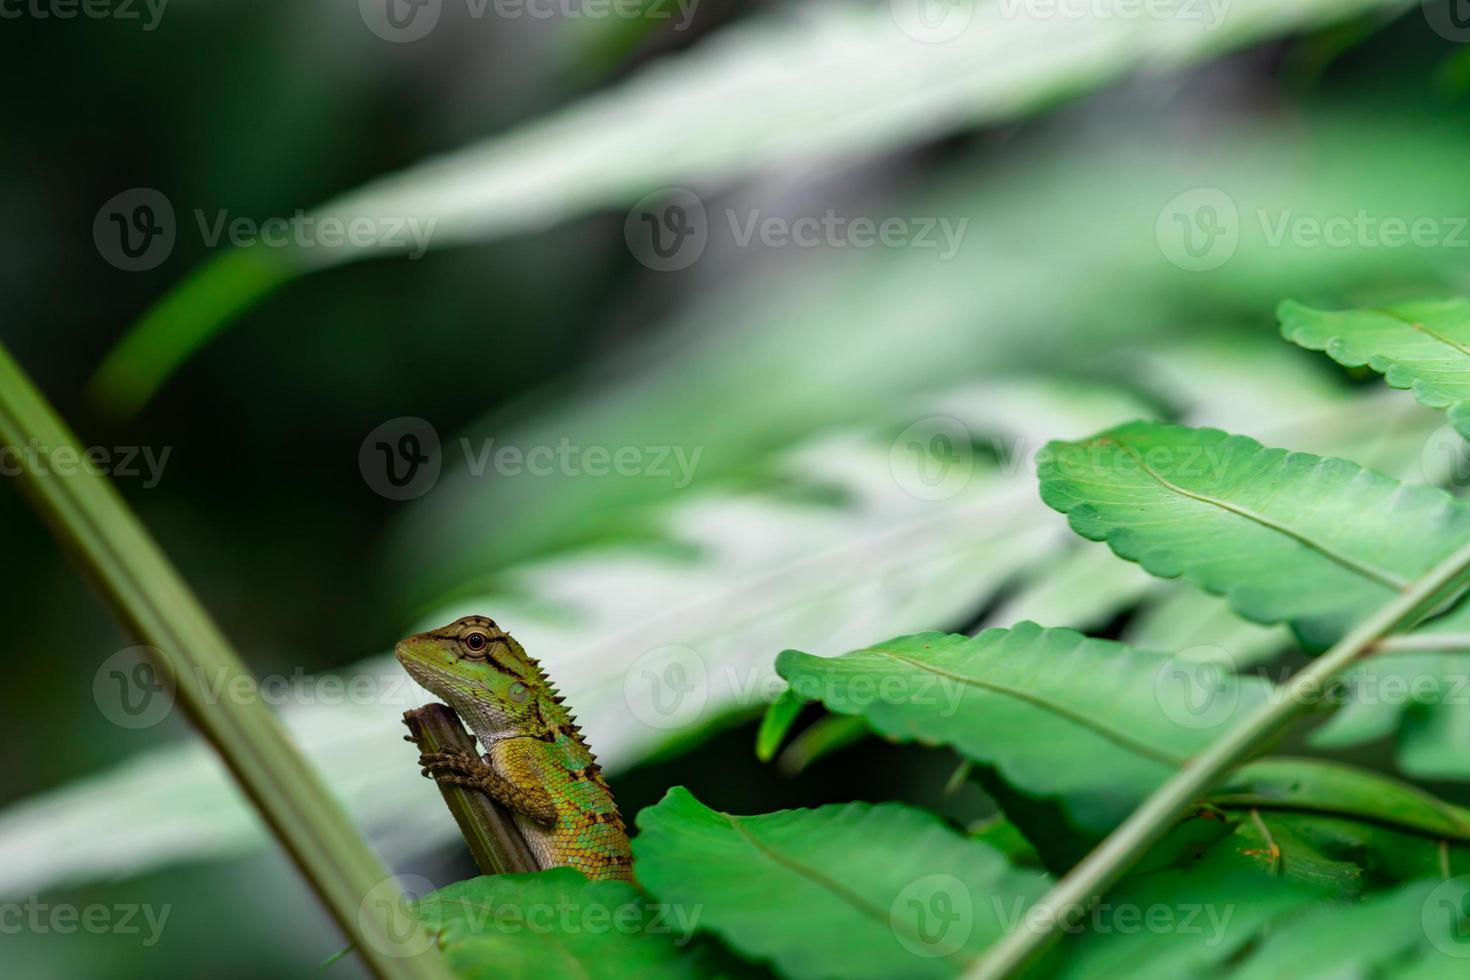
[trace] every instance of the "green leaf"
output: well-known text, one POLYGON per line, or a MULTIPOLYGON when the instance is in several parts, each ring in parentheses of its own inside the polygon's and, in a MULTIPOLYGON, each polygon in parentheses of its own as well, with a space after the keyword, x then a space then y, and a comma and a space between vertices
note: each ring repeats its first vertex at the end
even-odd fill
POLYGON ((1182 577, 1206 591, 1226 597, 1234 611, 1265 624, 1288 622, 1310 648, 1324 648, 1343 634, 1367 610, 1380 607, 1470 537, 1470 507, 1433 487, 1403 484, 1351 462, 1267 448, 1252 439, 1216 431, 1137 421, 1080 442, 1049 444, 1039 471, 1043 500, 1068 516, 1072 528, 1087 539, 1106 541, 1115 553, 1164 578, 1182 577))
POLYGON ((757 734, 756 743, 756 757, 765 763, 772 760, 804 706, 803 702, 788 690, 782 692, 768 707, 762 718, 757 734))
POLYGON ((1254 762, 1236 772, 1209 797, 1212 805, 1228 808, 1263 808, 1318 813, 1369 822, 1436 839, 1450 839, 1470 844, 1470 810, 1442 801, 1417 788, 1373 772, 1341 764, 1309 759, 1278 757, 1254 762))
POLYGON ((1305 348, 1324 352, 1344 367, 1367 367, 1383 375, 1391 387, 1408 390, 1424 405, 1444 411, 1460 433, 1470 438, 1470 300, 1458 298, 1400 304, 1395 306, 1337 311, 1317 310, 1288 300, 1277 309, 1283 337, 1305 348))
POLYGON ((1017 825, 1002 814, 997 814, 970 827, 968 831, 970 837, 998 850, 1013 866, 1040 869, 1044 867, 1040 857, 1034 846, 1017 825))
MULTIPOLYGON (((888 4, 834 4, 742 20, 679 56, 659 60, 625 81, 545 117, 347 192, 312 211, 308 221, 420 219, 434 248, 491 240, 609 207, 625 208, 643 195, 672 185, 719 186, 743 175, 818 156, 860 160, 980 124, 1022 115, 1125 75, 1140 65, 1186 64, 1263 38, 1376 10, 1396 10, 1406 0, 1345 0, 1335 3, 1234 0, 1214 25, 1192 15, 1187 0, 1173 0, 1174 16, 1041 19, 1015 16, 992 4, 958 4, 959 29, 943 43, 926 43, 901 29, 902 9, 888 4)), ((246 285, 216 268, 234 261, 229 253, 195 271, 141 319, 107 359, 94 380, 93 394, 115 412, 136 412, 181 361, 287 276, 412 248, 405 239, 404 248, 317 245, 280 251, 277 272, 246 285), (186 301, 196 315, 178 315, 186 301)))
POLYGON ((785 776, 795 776, 820 759, 863 741, 870 734, 867 727, 860 718, 833 715, 819 718, 795 737, 777 759, 778 768, 785 776))
POLYGON ((509 977, 570 976, 616 980, 627 977, 687 980, 720 976, 755 976, 758 972, 734 963, 706 943, 691 940, 701 912, 695 907, 664 906, 650 902, 631 884, 618 881, 589 881, 572 868, 557 868, 534 874, 483 876, 447 886, 421 898, 415 907, 420 919, 436 934, 453 970, 460 978, 492 980, 509 977))
POLYGON ((640 812, 634 845, 639 881, 662 902, 701 910, 699 929, 715 933, 742 955, 772 963, 785 975, 796 978, 954 977, 1046 888, 1042 874, 1012 868, 998 850, 960 835, 934 815, 900 804, 846 804, 752 816, 734 816, 707 808, 683 788, 675 788, 657 805, 640 812))
MULTIPOLYGON (((1232 959, 1283 920, 1331 894, 1307 881, 1272 877, 1228 840, 1183 851, 1179 863, 1133 873, 1099 901, 1083 921, 1086 927, 1080 935, 1067 938, 1027 976, 1070 980, 1128 978, 1132 980, 1174 980, 1179 977, 1220 975, 1211 971, 1232 959)), ((1188 833, 1187 826, 1175 832, 1159 846, 1166 849, 1188 833)))
POLYGON ((1304 978, 1365 977, 1400 978, 1465 977, 1470 949, 1470 880, 1462 877, 1446 881, 1428 880, 1411 883, 1395 891, 1358 904, 1335 904, 1313 909, 1284 924, 1243 960, 1230 975, 1235 980, 1276 980, 1283 977, 1304 978))
POLYGON ((826 660, 789 649, 777 658, 777 670, 801 698, 821 701, 830 711, 864 717, 873 729, 887 738, 953 747, 967 759, 996 770, 1008 785, 1032 798, 1059 800, 1074 825, 1093 834, 1105 833, 1190 756, 1267 697, 1269 684, 1221 671, 1211 665, 1182 664, 1165 655, 1135 651, 1119 643, 1088 638, 1074 631, 1023 623, 1010 630, 990 629, 975 637, 929 633, 902 637, 826 660))
POLYGON ((1318 760, 1281 758, 1255 762, 1239 770, 1208 799, 1210 806, 1239 820, 1235 835, 1240 850, 1277 873, 1315 883, 1347 898, 1426 876, 1470 872, 1470 812, 1435 798, 1417 788, 1362 769, 1318 760))

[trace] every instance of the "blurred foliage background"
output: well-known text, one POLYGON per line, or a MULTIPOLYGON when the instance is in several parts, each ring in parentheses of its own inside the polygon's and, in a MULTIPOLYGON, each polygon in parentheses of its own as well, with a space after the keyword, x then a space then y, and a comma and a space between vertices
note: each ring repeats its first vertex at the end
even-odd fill
MULTIPOLYGON (((923 100, 887 108, 914 131, 826 151, 695 168, 688 181, 713 214, 710 248, 690 270, 662 274, 639 263, 623 237, 630 203, 672 182, 626 175, 626 189, 484 242, 332 268, 293 280, 248 310, 178 368, 134 418, 87 399, 88 381, 131 324, 190 272, 217 257, 194 227, 194 209, 261 219, 307 209, 376 178, 601 96, 663 64, 719 82, 726 34, 754 22, 778 24, 790 70, 820 17, 774 3, 703 0, 688 31, 648 20, 473 18, 452 2, 429 38, 390 45, 368 30, 351 0, 172 0, 155 30, 115 19, 17 17, 0 22, 0 60, 10 81, 1 154, 3 340, 89 445, 171 447, 164 479, 151 490, 124 479, 121 488, 260 675, 347 669, 448 604, 498 588, 507 568, 619 543, 658 548, 657 510, 686 493, 651 481, 468 479, 451 453, 440 486, 412 505, 376 495, 358 471, 358 448, 373 428, 400 415, 427 418, 449 444, 457 433, 521 444, 684 445, 704 448, 694 492, 812 493, 783 468, 783 451, 859 427, 890 439, 928 403, 967 381, 1027 378, 1117 386, 1150 410, 1179 415, 1201 393, 1161 368, 1174 345, 1219 344, 1261 387, 1216 398, 1265 426, 1305 382, 1348 399, 1355 381, 1271 340, 1273 304, 1286 297, 1346 304, 1465 288, 1465 249, 1270 248, 1256 236, 1222 269, 1196 274, 1169 264, 1154 222, 1173 195, 1197 186, 1225 187, 1246 215, 1268 205, 1318 214, 1466 214, 1470 48, 1442 34, 1419 6, 1280 4, 1253 44, 1221 36, 1182 65, 1117 45, 1040 97, 951 120, 923 100), (773 213, 970 217, 964 252, 951 262, 900 250, 738 248, 721 230, 725 208, 773 213), (138 186, 161 189, 180 215, 177 247, 156 270, 123 273, 100 257, 90 230, 100 205, 138 186)), ((16 493, 0 493, 6 650, 0 734, 8 746, 0 803, 15 803, 192 736, 179 720, 134 733, 110 725, 91 696, 95 665, 128 644, 16 493)), ((148 949, 129 936, 5 935, 7 976, 313 976, 337 939, 279 854, 269 849, 41 891, 46 901, 170 904, 163 941, 148 949)), ((682 782, 710 805, 747 813, 848 799, 911 799, 968 821, 990 811, 978 789, 943 795, 952 762, 893 746, 834 753, 793 780, 754 760, 749 716, 680 752, 650 759, 647 746, 603 752, 628 815, 682 782)), ((933 628, 970 630, 1007 606, 1025 582, 1002 578, 959 602, 933 628)), ((1407 451, 1380 432, 1359 432, 1362 462, 1415 468, 1425 431, 1407 421, 1407 451)), ((468 874, 468 860, 448 845, 397 866, 447 880, 468 874)), ((1120 635, 1138 596, 1101 600, 1102 622, 1098 635, 1120 635)), ((787 640, 765 639, 746 655, 768 662, 787 640)), ((364 760, 373 767, 413 768, 402 755, 364 760)), ((110 817, 98 812, 71 831, 90 835, 110 817)), ((984 512, 952 535, 987 532, 984 512)), ((752 106, 776 130, 776 106, 752 106)), ((354 975, 350 957, 327 975, 354 975)))

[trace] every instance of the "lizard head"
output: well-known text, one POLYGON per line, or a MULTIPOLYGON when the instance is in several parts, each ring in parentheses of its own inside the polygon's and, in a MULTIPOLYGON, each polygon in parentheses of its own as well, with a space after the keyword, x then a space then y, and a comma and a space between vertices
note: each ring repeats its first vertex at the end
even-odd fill
POLYGON ((395 656, 415 681, 460 713, 478 731, 534 733, 546 726, 540 714, 547 683, 538 666, 530 660, 521 645, 485 616, 468 616, 441 628, 409 636, 396 645, 395 656))

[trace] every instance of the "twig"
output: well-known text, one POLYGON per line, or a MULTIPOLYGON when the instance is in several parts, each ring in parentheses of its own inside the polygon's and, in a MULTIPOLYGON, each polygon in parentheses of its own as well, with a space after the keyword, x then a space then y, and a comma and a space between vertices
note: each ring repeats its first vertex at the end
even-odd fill
MULTIPOLYGON (((485 794, 472 789, 440 782, 439 787, 445 803, 456 822, 480 871, 487 875, 540 871, 540 866, 515 824, 511 814, 485 794)), ((478 748, 452 708, 437 702, 405 712, 403 720, 410 733, 405 739, 418 746, 421 752, 462 752, 475 755, 478 748)))
POLYGON ((261 698, 215 698, 213 690, 232 690, 240 680, 253 692, 257 683, 188 586, 109 481, 92 466, 51 466, 65 454, 73 461, 86 458, 76 439, 5 349, 0 346, 0 444, 27 448, 18 483, 57 538, 95 583, 104 600, 130 633, 151 647, 155 665, 202 736, 208 740, 371 971, 380 980, 440 980, 450 975, 436 949, 406 946, 402 927, 403 895, 384 866, 261 698))
POLYGON ((1039 905, 1050 914, 1026 917, 1039 925, 1018 929, 1002 937, 964 974, 965 980, 998 980, 1018 972, 1048 943, 1080 919, 1176 822, 1186 809, 1220 782, 1228 772, 1260 751, 1316 703, 1325 683, 1370 652, 1377 642, 1408 624, 1452 589, 1462 586, 1470 566, 1470 546, 1462 546, 1350 632, 1333 647, 1287 681, 1272 700, 1223 735, 1171 777, 1051 890, 1039 905))

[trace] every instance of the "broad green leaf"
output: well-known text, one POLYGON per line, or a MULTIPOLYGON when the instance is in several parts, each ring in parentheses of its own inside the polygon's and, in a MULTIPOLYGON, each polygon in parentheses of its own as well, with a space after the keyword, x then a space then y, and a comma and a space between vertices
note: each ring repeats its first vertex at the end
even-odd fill
MULTIPOLYGON (((1186 850, 1179 862, 1129 875, 1084 917, 1081 934, 1064 938, 1055 951, 1023 976, 1061 980, 1108 979, 1125 976, 1133 980, 1172 980, 1182 977, 1227 975, 1223 966, 1292 916, 1332 894, 1308 881, 1272 876, 1228 839, 1186 850)), ((1183 838, 1190 828, 1180 828, 1170 838, 1183 838)), ((1168 838, 1161 847, 1178 843, 1168 838)))
MULTIPOLYGON (((1309 759, 1272 758, 1254 763, 1236 773, 1197 815, 1177 826, 1141 867, 1103 898, 1082 935, 1067 940, 1029 976, 1173 978, 1179 976, 1234 977, 1235 962, 1243 958, 1265 976, 1297 976, 1309 967, 1280 951, 1265 958, 1261 940, 1287 936, 1319 915, 1354 908, 1365 896, 1369 907, 1387 909, 1400 893, 1431 877, 1470 883, 1470 848, 1465 847, 1466 811, 1434 800, 1419 790, 1360 769, 1309 759), (1442 851, 1440 832, 1460 836, 1442 851)), ((1378 933, 1369 926, 1336 935, 1334 956, 1364 961, 1382 954, 1378 933)), ((1401 935, 1412 921, 1393 923, 1401 935)))
MULTIPOLYGON (((1204 19, 1192 0, 1166 0, 1153 17, 1051 17, 997 4, 961 3, 932 25, 919 5, 827 4, 740 21, 692 50, 649 66, 628 80, 539 120, 360 187, 325 203, 308 217, 371 220, 413 217, 432 229, 428 244, 439 247, 494 239, 606 207, 624 208, 644 194, 675 184, 717 185, 788 162, 835 157, 853 159, 882 154, 971 126, 1032 112, 1061 98, 1119 78, 1138 67, 1185 64, 1274 35, 1337 21, 1368 10, 1394 11, 1408 6, 1407 0, 1236 0, 1204 19)), ((230 253, 194 272, 144 316, 107 359, 96 378, 95 390, 114 410, 135 411, 191 352, 279 283, 319 268, 398 251, 346 244, 281 251, 260 268, 247 269, 230 253)))
POLYGON ((1214 431, 1138 421, 1080 442, 1050 444, 1040 470, 1042 496, 1085 538, 1107 542, 1114 552, 1162 578, 1182 577, 1206 591, 1224 596, 1239 614, 1262 623, 1289 622, 1308 647, 1323 648, 1339 637, 1368 609, 1377 608, 1470 536, 1470 507, 1436 488, 1403 484, 1351 462, 1267 448, 1252 439, 1214 431))
POLYGON ((1368 367, 1382 375, 1390 386, 1411 391, 1416 399, 1430 408, 1444 409, 1460 434, 1470 437, 1470 300, 1457 298, 1342 311, 1317 310, 1288 300, 1278 310, 1282 334, 1287 339, 1307 349, 1322 351, 1345 367, 1368 367))
POLYGON ((1332 980, 1344 977, 1372 977, 1392 980, 1464 977, 1470 958, 1470 879, 1463 876, 1446 881, 1422 880, 1361 903, 1327 905, 1309 911, 1283 924, 1236 966, 1231 980, 1276 980, 1285 976, 1300 980, 1332 980))
POLYGON ((1320 760, 1280 757, 1256 761, 1237 771, 1210 796, 1210 804, 1229 809, 1260 808, 1310 812, 1369 822, 1438 840, 1449 839, 1470 845, 1470 810, 1442 801, 1415 787, 1363 769, 1320 760))
POLYGON ((1470 872, 1470 812, 1440 800, 1412 786, 1355 767, 1309 759, 1272 758, 1241 768, 1209 798, 1208 805, 1238 821, 1234 836, 1238 850, 1275 873, 1307 881, 1346 897, 1401 884, 1423 876, 1470 872))
POLYGON ((934 815, 900 804, 847 804, 738 817, 707 808, 683 788, 675 788, 656 806, 641 811, 634 846, 638 879, 659 902, 700 910, 698 929, 715 934, 742 956, 772 963, 784 975, 795 978, 953 978, 1008 925, 1013 925, 1047 885, 1043 874, 1011 867, 999 850, 962 836, 934 815))
POLYGON ((653 904, 629 882, 589 881, 573 869, 558 868, 539 873, 478 877, 436 890, 415 903, 416 914, 440 945, 457 975, 468 980, 498 980, 505 977, 570 976, 616 980, 627 977, 692 980, 708 977, 757 976, 758 972, 735 963, 693 935, 701 916, 698 907, 653 904))
POLYGON ((777 671, 803 700, 819 700, 832 712, 862 716, 877 733, 891 739, 951 746, 968 760, 994 769, 1009 786, 1033 799, 1058 801, 1074 824, 1090 834, 1106 833, 1185 760, 1266 698, 1270 687, 1262 681, 1084 636, 1074 631, 1023 623, 1010 630, 990 629, 975 637, 928 633, 902 637, 828 659, 788 649, 777 658, 777 671))

